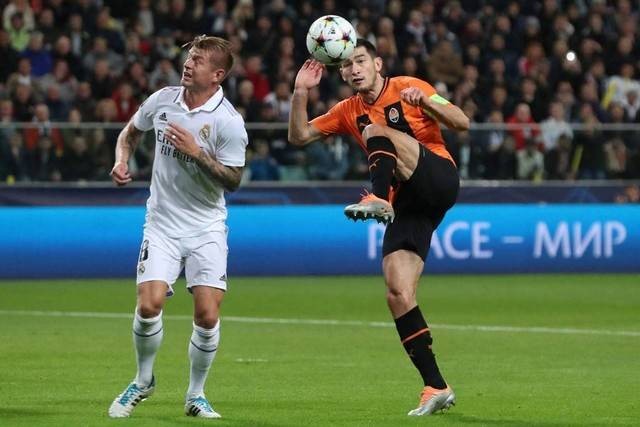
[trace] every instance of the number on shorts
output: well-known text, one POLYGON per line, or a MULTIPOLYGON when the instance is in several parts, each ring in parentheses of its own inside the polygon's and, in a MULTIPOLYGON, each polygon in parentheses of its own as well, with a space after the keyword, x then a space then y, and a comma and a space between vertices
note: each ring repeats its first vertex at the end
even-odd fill
POLYGON ((142 244, 140 251, 139 258, 139 262, 142 262, 148 259, 148 250, 149 240, 145 239, 142 244))

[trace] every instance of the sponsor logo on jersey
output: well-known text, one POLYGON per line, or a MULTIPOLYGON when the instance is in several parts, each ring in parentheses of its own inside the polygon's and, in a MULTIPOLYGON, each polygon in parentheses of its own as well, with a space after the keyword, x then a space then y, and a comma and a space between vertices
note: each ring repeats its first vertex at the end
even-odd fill
POLYGON ((399 119, 400 115, 398 111, 395 107, 392 107, 389 111, 388 115, 389 119, 392 123, 397 123, 399 119))
POLYGON ((139 263, 138 269, 138 273, 141 274, 143 274, 145 272, 145 268, 144 263, 139 263))
POLYGON ((164 113, 161 113, 159 117, 159 121, 166 121, 168 120, 166 114, 166 113, 162 112, 164 113))
POLYGON ((199 132, 199 136, 204 140, 208 140, 210 136, 211 132, 211 129, 209 124, 205 124, 200 130, 199 132))

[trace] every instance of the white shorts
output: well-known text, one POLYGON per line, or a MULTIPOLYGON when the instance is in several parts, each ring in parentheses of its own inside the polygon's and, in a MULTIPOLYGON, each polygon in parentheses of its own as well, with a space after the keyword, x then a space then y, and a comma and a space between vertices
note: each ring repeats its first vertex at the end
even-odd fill
POLYGON ((210 231, 198 236, 178 238, 170 238, 151 226, 145 226, 138 262, 137 275, 137 284, 153 280, 165 281, 169 285, 168 296, 173 294, 173 286, 184 267, 188 290, 194 286, 207 286, 226 290, 227 286, 227 231, 210 231))

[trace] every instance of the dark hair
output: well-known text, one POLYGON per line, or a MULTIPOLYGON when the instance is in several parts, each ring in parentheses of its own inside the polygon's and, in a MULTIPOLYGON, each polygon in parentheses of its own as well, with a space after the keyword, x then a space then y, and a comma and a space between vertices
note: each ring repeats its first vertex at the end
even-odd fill
POLYGON ((371 57, 374 58, 378 56, 376 47, 369 41, 365 39, 361 38, 357 38, 356 48, 360 47, 364 47, 371 57))

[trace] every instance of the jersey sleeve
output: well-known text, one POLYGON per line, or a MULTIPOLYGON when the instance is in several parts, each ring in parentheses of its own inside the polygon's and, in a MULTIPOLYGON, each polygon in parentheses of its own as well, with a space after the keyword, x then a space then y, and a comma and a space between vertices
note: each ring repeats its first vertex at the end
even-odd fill
POLYGON ((140 106, 137 111, 134 115, 132 119, 134 126, 138 129, 142 131, 147 131, 153 129, 153 118, 156 111, 159 95, 162 89, 157 91, 148 97, 140 106))
POLYGON ((245 165, 245 154, 248 141, 248 136, 241 115, 236 115, 230 121, 219 130, 216 145, 216 150, 215 155, 217 160, 224 165, 228 166, 241 167, 245 165))
POLYGON ((324 135, 327 136, 333 134, 348 134, 346 123, 348 119, 347 114, 347 109, 344 101, 337 104, 324 114, 313 119, 309 123, 317 129, 324 135))

